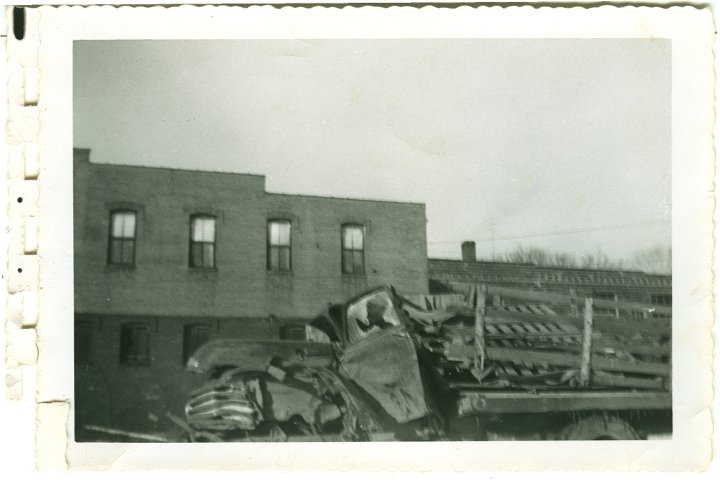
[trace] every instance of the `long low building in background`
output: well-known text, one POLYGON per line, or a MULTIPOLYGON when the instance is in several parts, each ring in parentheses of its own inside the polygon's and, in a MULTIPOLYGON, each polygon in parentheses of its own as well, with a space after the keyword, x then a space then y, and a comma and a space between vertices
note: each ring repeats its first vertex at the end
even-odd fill
POLYGON ((451 291, 449 282, 472 283, 512 288, 563 293, 568 294, 571 290, 579 297, 592 297, 598 299, 624 301, 634 301, 650 305, 672 306, 672 279, 671 275, 653 274, 637 271, 590 269, 539 266, 534 264, 487 261, 477 260, 474 242, 464 242, 462 248, 462 259, 428 259, 429 290, 431 294, 443 294, 451 291))

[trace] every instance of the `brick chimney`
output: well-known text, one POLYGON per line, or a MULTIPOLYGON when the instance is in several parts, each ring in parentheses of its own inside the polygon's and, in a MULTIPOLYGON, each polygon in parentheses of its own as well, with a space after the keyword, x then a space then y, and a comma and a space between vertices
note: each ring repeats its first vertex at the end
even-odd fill
POLYGON ((462 256, 462 260, 467 262, 472 261, 476 261, 476 246, 474 241, 466 241, 461 244, 462 256))

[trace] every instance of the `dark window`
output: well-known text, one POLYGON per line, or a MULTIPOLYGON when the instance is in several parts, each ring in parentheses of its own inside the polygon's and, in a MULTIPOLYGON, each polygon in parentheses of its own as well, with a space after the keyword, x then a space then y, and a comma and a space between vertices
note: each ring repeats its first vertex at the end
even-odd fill
POLYGON ((135 366, 145 366, 149 365, 149 325, 142 323, 129 323, 121 326, 120 353, 120 363, 124 365, 135 366))
POLYGON ((110 234, 108 256, 108 264, 131 266, 135 263, 136 225, 136 211, 124 210, 111 211, 110 234))
POLYGON ((341 230, 342 248, 342 273, 364 274, 365 270, 364 263, 365 258, 364 253, 364 227, 361 225, 343 225, 341 230))
POLYGON ((79 320, 75 322, 74 339, 74 356, 75 364, 79 366, 87 366, 92 365, 93 353, 92 354, 93 331, 93 322, 88 320, 79 320))
POLYGON ((195 215, 191 217, 190 242, 190 258, 189 263, 191 267, 208 269, 215 268, 215 233, 216 221, 215 217, 208 215, 195 215))
POLYGON ((272 220, 268 222, 268 250, 267 269, 270 271, 291 271, 291 225, 290 221, 282 220, 272 220))
POLYGON ((211 326, 204 324, 195 324, 191 325, 185 326, 183 336, 183 364, 187 363, 188 359, 203 345, 209 341, 211 337, 211 326))
POLYGON ((665 294, 663 295, 651 295, 651 303, 654 305, 672 306, 672 295, 670 294, 665 294))
POLYGON ((295 325, 286 325, 281 327, 279 331, 279 335, 281 340, 289 340, 304 341, 307 339, 306 332, 306 328, 304 324, 299 324, 295 325))

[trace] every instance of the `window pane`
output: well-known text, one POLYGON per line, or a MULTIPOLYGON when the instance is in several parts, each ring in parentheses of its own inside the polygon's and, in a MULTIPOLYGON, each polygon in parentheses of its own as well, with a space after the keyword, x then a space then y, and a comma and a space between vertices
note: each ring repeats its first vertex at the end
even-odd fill
POLYGON ((352 249, 363 249, 363 229, 357 226, 352 228, 352 236, 353 242, 352 249))
POLYGON ((118 241, 122 247, 121 250, 122 251, 121 258, 121 264, 133 264, 134 260, 134 244, 135 244, 134 240, 121 240, 123 241, 118 241))
POLYGON ((271 222, 269 225, 269 242, 271 246, 275 246, 279 244, 279 226, 276 222, 271 222))
POLYGON ((364 273, 363 260, 364 256, 362 251, 358 250, 353 252, 353 273, 364 273))
POLYGON ((343 248, 346 249, 351 249, 352 247, 353 241, 353 237, 352 228, 348 226, 344 226, 346 227, 343 227, 343 248))
POLYGON ((272 246, 290 246, 290 232, 291 224, 287 221, 271 221, 269 224, 269 244, 272 246))
POLYGON ((281 222, 279 225, 279 239, 278 241, 280 245, 285 246, 290 246, 290 222, 281 222))
POLYGON ((122 213, 123 222, 123 226, 122 237, 127 238, 133 238, 134 240, 135 234, 135 213, 122 213))
POLYGON ((279 248, 279 269, 283 271, 290 271, 290 249, 286 247, 282 247, 284 248, 279 248))
POLYGON ((214 243, 215 239, 215 218, 205 218, 203 225, 203 241, 208 242, 214 243))
POLYGON ((208 268, 214 268, 214 244, 209 243, 205 243, 202 245, 203 255, 203 262, 202 266, 208 268))
POLYGON ((118 239, 114 239, 110 241, 110 262, 113 264, 122 264, 122 245, 123 241, 118 239))
POLYGON ((112 225, 111 236, 114 238, 118 238, 122 237, 123 231, 123 223, 124 225, 123 213, 114 213, 111 219, 112 225))
POLYGON ((147 363, 148 343, 148 331, 146 327, 142 326, 136 326, 133 334, 135 349, 136 349, 135 356, 136 361, 140 363, 147 363))
POLYGON ((202 346, 210 340, 210 328, 207 326, 198 326, 195 331, 196 333, 196 341, 197 347, 202 346))
POLYGON ((111 222, 112 226, 111 233, 113 238, 134 238, 135 234, 135 214, 131 212, 116 212, 118 213, 113 213, 111 222))
POLYGON ((343 247, 349 249, 363 249, 363 241, 364 231, 362 226, 343 226, 343 247))
POLYGON ((213 243, 215 240, 215 219, 211 217, 203 217, 197 216, 192 218, 191 240, 198 242, 209 242, 213 243))
POLYGON ((202 220, 194 216, 191 220, 191 241, 200 241, 201 237, 202 229, 202 220))
POLYGON ((190 258, 192 267, 202 267, 203 263, 203 257, 202 244, 193 242, 191 244, 191 249, 190 258))
POLYGON ((278 270, 279 268, 279 248, 275 247, 270 247, 269 250, 269 269, 272 270, 278 270))
POLYGON ((148 358, 149 346, 149 331, 147 326, 131 324, 133 325, 125 325, 121 327, 120 360, 122 363, 135 364, 147 364, 149 360, 148 358))
POLYGON ((343 250, 342 257, 343 268, 343 272, 348 273, 352 273, 353 263, 352 251, 347 250, 343 250))

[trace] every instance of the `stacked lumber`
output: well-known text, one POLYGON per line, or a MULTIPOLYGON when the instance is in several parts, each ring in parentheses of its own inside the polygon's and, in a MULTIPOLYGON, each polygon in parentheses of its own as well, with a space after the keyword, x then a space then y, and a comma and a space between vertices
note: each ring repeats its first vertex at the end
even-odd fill
MULTIPOLYGON (((457 317, 445 323, 437 333, 423 335, 423 346, 434 356, 435 364, 443 376, 451 380, 451 385, 461 387, 479 386, 505 388, 512 387, 536 389, 559 387, 627 388, 641 390, 669 390, 671 367, 671 318, 634 319, 593 315, 593 300, 587 300, 584 310, 577 309, 575 314, 560 314, 563 305, 558 305, 558 295, 535 292, 526 293, 527 303, 478 307, 497 289, 480 287, 465 293, 466 304, 457 317)), ((511 290, 514 297, 518 299, 524 294, 519 290, 511 290)), ((655 307, 639 307, 632 305, 634 309, 651 310, 655 307)), ((560 301, 568 304, 568 297, 560 301)))

